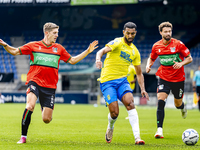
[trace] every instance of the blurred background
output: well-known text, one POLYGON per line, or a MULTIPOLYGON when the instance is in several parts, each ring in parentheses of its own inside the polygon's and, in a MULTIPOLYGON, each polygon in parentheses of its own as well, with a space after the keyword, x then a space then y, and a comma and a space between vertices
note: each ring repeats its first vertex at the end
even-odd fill
MULTIPOLYGON (((186 77, 185 86, 185 93, 184 100, 192 106, 193 95, 192 86, 192 78, 194 73, 200 64, 200 9, 200 0, 70 0, 0 0, 0 12, 1 16, 0 23, 0 38, 12 46, 17 47, 29 42, 42 40, 44 36, 42 27, 47 22, 53 22, 60 26, 59 33, 58 43, 62 44, 71 55, 74 56, 84 51, 93 40, 99 40, 99 48, 89 55, 76 65, 72 65, 60 62, 58 87, 56 93, 56 103, 70 103, 103 104, 104 102, 99 87, 99 83, 96 79, 100 77, 100 70, 95 68, 95 55, 98 50, 105 46, 105 44, 117 37, 123 36, 122 32, 124 24, 129 21, 136 23, 137 27, 137 34, 134 43, 140 52, 142 61, 141 67, 144 74, 146 89, 150 96, 150 101, 148 102, 144 99, 140 97, 140 90, 137 82, 134 94, 136 105, 151 105, 155 106, 157 104, 156 96, 157 80, 155 73, 160 64, 158 60, 153 64, 151 74, 145 74, 145 68, 147 59, 151 51, 152 45, 157 41, 161 39, 158 29, 158 25, 164 21, 170 21, 173 25, 173 37, 182 41, 190 50, 193 60, 191 64, 185 66, 186 77)), ((26 84, 25 86, 26 76, 29 69, 29 56, 16 56, 14 57, 6 52, 3 47, 0 47, 0 93, 5 96, 5 102, 25 102, 26 84)), ((170 107, 173 103, 173 97, 169 96, 169 104, 170 107)), ((102 60, 106 58, 105 54, 102 60)))

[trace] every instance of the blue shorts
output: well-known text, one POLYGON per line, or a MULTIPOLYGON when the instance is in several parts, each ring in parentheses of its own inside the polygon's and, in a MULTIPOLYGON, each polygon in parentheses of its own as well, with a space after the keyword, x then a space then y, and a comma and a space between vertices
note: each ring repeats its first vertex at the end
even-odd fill
POLYGON ((129 82, 128 82, 126 77, 122 78, 109 81, 102 83, 100 83, 100 88, 103 94, 103 96, 106 102, 106 105, 108 105, 115 101, 117 101, 119 98, 120 102, 123 96, 124 95, 129 92, 132 93, 133 90, 130 87, 130 86, 129 82))

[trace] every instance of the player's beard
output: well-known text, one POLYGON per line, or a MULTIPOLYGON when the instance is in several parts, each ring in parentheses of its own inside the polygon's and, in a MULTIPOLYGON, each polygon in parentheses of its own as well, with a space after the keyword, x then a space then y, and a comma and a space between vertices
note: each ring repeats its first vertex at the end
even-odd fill
POLYGON ((131 41, 129 41, 125 36, 125 41, 129 44, 133 42, 134 38, 133 37, 131 41))
POLYGON ((167 41, 170 41, 171 40, 171 36, 167 36, 163 38, 167 41))

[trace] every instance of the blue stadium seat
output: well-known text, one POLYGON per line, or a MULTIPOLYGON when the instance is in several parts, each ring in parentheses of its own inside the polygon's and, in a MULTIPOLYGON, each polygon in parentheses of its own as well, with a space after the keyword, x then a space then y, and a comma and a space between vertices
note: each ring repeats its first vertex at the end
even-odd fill
POLYGON ((4 71, 4 66, 1 62, 0 69, 3 69, 4 71))
POLYGON ((9 65, 5 65, 6 72, 8 73, 12 72, 12 71, 9 65))
POLYGON ((3 73, 5 73, 4 68, 0 68, 0 72, 3 73))
POLYGON ((3 50, 3 55, 7 55, 9 53, 5 50, 3 50))
POLYGON ((14 79, 18 79, 18 77, 17 73, 14 73, 14 79))

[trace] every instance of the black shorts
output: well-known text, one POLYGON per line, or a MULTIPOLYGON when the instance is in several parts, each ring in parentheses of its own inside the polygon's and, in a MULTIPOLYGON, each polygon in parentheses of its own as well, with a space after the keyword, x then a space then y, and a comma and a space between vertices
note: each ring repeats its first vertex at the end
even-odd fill
POLYGON ((199 97, 200 95, 200 86, 197 86, 196 88, 196 92, 199 97))
POLYGON ((184 81, 178 82, 169 82, 164 80, 160 78, 159 78, 158 82, 157 93, 164 92, 169 95, 171 89, 172 93, 176 99, 180 99, 183 98, 184 92, 184 81))
POLYGON ((35 97, 39 98, 40 104, 42 108, 45 107, 47 107, 53 109, 55 101, 55 93, 56 89, 42 87, 40 86, 36 83, 32 81, 31 80, 28 84, 28 87, 26 92, 27 94, 31 92, 32 92, 37 96, 35 97))

